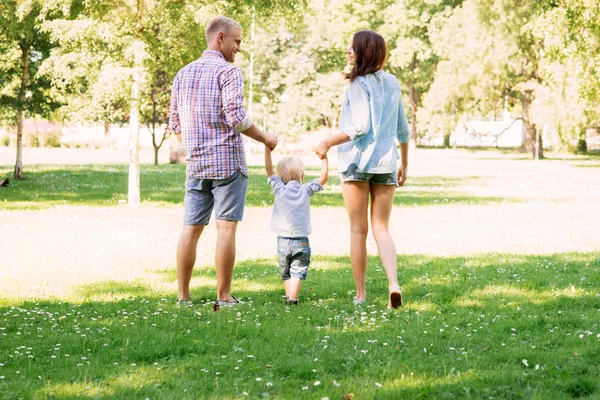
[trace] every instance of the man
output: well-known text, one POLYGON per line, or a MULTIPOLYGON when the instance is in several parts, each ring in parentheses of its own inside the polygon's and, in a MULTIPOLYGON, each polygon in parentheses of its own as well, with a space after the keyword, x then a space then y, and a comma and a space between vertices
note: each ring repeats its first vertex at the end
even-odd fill
POLYGON ((274 149, 278 140, 276 135, 263 132, 255 126, 243 107, 243 76, 238 68, 230 64, 241 49, 242 29, 239 23, 231 19, 220 16, 211 21, 206 27, 205 32, 208 48, 199 59, 189 64, 179 71, 173 82, 169 126, 183 144, 187 152, 186 191, 184 202, 184 224, 177 251, 178 304, 190 304, 189 286, 196 257, 197 244, 214 208, 216 217, 217 234, 216 255, 217 301, 216 306, 230 306, 240 302, 230 292, 236 250, 235 241, 237 223, 242 220, 248 181, 248 173, 241 133, 274 149))

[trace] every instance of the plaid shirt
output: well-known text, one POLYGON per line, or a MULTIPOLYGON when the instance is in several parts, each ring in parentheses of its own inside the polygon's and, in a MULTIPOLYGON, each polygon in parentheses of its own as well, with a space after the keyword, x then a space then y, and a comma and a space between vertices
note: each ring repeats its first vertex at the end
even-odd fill
POLYGON ((187 176, 192 176, 197 179, 226 179, 238 170, 248 177, 248 172, 242 140, 240 132, 247 130, 253 123, 243 107, 243 77, 240 69, 228 63, 220 52, 212 50, 206 50, 199 59, 182 68, 175 77, 172 88, 169 124, 169 130, 182 134, 182 142, 186 150, 187 176))

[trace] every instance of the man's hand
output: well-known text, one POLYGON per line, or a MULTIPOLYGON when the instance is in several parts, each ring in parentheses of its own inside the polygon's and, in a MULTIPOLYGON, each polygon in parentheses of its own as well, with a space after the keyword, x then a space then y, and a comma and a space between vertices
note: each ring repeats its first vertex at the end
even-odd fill
POLYGON ((278 143, 278 135, 277 135, 273 133, 264 133, 265 140, 264 142, 265 146, 266 146, 272 151, 274 150, 278 143))
POLYGON ((398 170, 398 176, 397 174, 398 180, 398 185, 396 186, 400 187, 404 184, 407 178, 407 166, 402 167, 402 165, 398 170))
POLYGON ((317 155, 320 159, 324 159, 326 157, 328 150, 329 152, 330 147, 326 141, 322 141, 317 145, 316 149, 316 153, 317 155))

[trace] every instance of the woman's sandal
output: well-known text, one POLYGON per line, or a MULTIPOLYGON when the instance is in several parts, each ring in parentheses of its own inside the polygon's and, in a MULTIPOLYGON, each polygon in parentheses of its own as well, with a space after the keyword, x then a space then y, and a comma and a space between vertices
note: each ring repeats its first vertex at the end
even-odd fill
POLYGON ((392 291, 389 296, 389 303, 388 308, 396 309, 402 306, 402 295, 400 291, 399 290, 397 291, 392 291))

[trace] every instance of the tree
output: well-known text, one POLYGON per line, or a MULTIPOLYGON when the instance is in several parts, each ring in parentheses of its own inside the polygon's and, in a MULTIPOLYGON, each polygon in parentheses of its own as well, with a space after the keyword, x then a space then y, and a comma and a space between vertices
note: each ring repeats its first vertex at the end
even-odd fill
POLYGON ((558 145, 573 151, 586 151, 585 128, 595 124, 600 126, 600 106, 597 101, 600 96, 600 0, 566 0, 559 3, 552 2, 542 3, 543 11, 531 24, 534 33, 543 43, 545 52, 540 67, 546 86, 539 89, 534 107, 534 117, 541 123, 548 123, 558 138, 558 145))
MULTIPOLYGON (((109 99, 109 101, 90 101, 95 111, 90 114, 96 116, 101 115, 109 121, 121 116, 127 111, 130 130, 129 204, 136 207, 139 203, 139 164, 138 149, 140 119, 152 128, 155 155, 164 140, 164 132, 161 142, 157 142, 157 130, 166 120, 171 82, 176 72, 187 63, 199 56, 205 44, 201 28, 213 17, 226 11, 229 16, 236 18, 243 24, 248 22, 252 6, 242 0, 226 3, 205 1, 179 0, 118 0, 111 2, 87 2, 69 18, 49 24, 45 27, 60 46, 48 62, 47 73, 52 76, 55 83, 81 99, 109 99), (105 76, 113 76, 112 80, 105 85, 98 86, 105 76), (117 115, 110 113, 116 103, 120 106, 117 115)), ((286 14, 287 18, 292 19, 292 12, 300 9, 304 5, 304 0, 286 1, 281 0, 271 1, 257 1, 253 7, 260 15, 271 16, 286 14)), ((73 9, 79 5, 76 1, 63 0, 73 9)), ((72 103, 86 104, 85 100, 72 103)))
POLYGON ((424 94, 427 93, 432 82, 439 58, 435 51, 430 39, 432 24, 441 18, 445 19, 462 0, 447 1, 439 0, 435 1, 425 0, 396 0, 383 11, 385 22, 381 28, 381 32, 388 40, 388 45, 390 49, 388 63, 391 72, 395 74, 406 87, 409 101, 411 136, 415 143, 417 139, 418 117, 424 94))
POLYGON ((539 129, 532 116, 531 105, 535 98, 535 89, 543 83, 540 74, 539 64, 542 52, 541 43, 533 34, 529 21, 534 17, 535 8, 532 0, 523 1, 511 0, 466 0, 461 6, 456 8, 445 24, 439 25, 432 37, 434 47, 441 58, 433 85, 426 101, 430 114, 442 116, 450 114, 455 121, 468 115, 486 116, 490 114, 497 115, 504 101, 508 101, 507 106, 520 103, 521 117, 523 121, 523 149, 535 155, 536 147, 538 157, 543 157, 543 146, 535 146, 539 129))
POLYGON ((48 57, 51 46, 48 35, 40 29, 39 21, 41 16, 42 5, 36 1, 12 0, 6 0, 0 3, 0 112, 9 115, 9 120, 16 120, 17 132, 17 153, 14 174, 15 180, 21 180, 23 176, 23 120, 28 115, 48 116, 59 105, 51 94, 49 81, 38 74, 41 63, 48 57))

